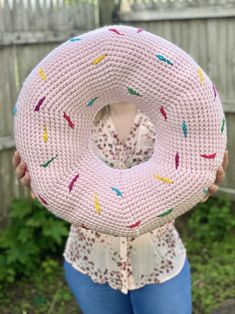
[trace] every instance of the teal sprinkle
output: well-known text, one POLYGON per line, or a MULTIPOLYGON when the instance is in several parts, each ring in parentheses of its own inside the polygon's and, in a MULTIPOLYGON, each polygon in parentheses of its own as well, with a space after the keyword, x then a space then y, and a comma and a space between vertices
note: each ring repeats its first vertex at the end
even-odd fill
POLYGON ((170 208, 172 209, 167 210, 156 217, 161 217, 165 216, 169 214, 173 211, 174 208, 170 208))
POLYGON ((112 187, 112 190, 116 192, 117 194, 117 196, 122 196, 123 198, 122 192, 118 189, 114 187, 112 187))
POLYGON ((222 122, 221 131, 221 135, 223 133, 225 125, 225 118, 223 118, 222 122))
POLYGON ((209 191, 209 189, 207 188, 203 188, 203 191, 205 195, 207 195, 209 191))
POLYGON ((12 110, 13 115, 15 116, 17 112, 17 108, 16 105, 15 105, 12 110))
POLYGON ((187 137, 188 131, 187 126, 185 121, 183 121, 182 125, 182 129, 185 137, 187 137))
POLYGON ((96 100, 97 99, 99 98, 97 97, 96 97, 92 99, 87 103, 87 106, 92 106, 93 104, 96 100))
POLYGON ((70 41, 73 42, 77 42, 81 40, 81 38, 77 37, 73 37, 75 38, 71 38, 70 41))
POLYGON ((171 65, 173 65, 173 64, 170 60, 165 58, 163 55, 159 54, 157 54, 156 57, 160 60, 165 62, 171 65))

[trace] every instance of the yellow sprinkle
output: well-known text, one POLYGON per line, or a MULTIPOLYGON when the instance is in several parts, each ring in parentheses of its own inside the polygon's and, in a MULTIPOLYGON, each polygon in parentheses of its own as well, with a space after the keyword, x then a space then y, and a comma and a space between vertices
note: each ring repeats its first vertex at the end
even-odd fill
POLYGON ((101 210, 98 198, 97 197, 97 196, 95 192, 94 206, 95 204, 96 211, 99 215, 101 212, 101 210))
POLYGON ((100 56, 91 62, 93 63, 91 64, 95 64, 93 65, 97 64, 103 60, 107 55, 108 54, 104 54, 100 56))
POLYGON ((154 178, 165 182, 168 183, 174 183, 173 180, 172 180, 168 178, 157 175, 154 175, 154 178))
POLYGON ((203 73, 201 68, 198 68, 198 73, 200 80, 200 81, 201 86, 204 82, 204 78, 203 73))
POLYGON ((44 126, 43 131, 43 139, 45 143, 46 143, 48 139, 48 135, 46 126, 44 126))
POLYGON ((46 81, 46 76, 42 68, 39 68, 38 73, 42 80, 46 81))

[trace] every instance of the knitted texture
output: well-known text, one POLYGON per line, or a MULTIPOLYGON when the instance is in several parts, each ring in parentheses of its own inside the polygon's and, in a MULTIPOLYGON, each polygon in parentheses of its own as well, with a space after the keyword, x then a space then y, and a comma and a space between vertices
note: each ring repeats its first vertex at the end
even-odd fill
POLYGON ((172 43, 143 29, 122 25, 112 25, 93 30, 73 38, 60 45, 46 56, 32 71, 24 83, 18 98, 14 118, 14 127, 16 146, 27 165, 31 180, 32 189, 41 203, 56 216, 73 224, 104 233, 116 236, 135 237, 164 225, 189 210, 201 200, 210 185, 214 182, 217 169, 222 163, 227 141, 225 117, 219 96, 213 83, 200 66, 184 51, 172 43), (117 169, 109 167, 94 154, 89 145, 94 117, 101 108, 110 102, 128 101, 135 104, 143 112, 149 116, 156 129, 156 138, 153 156, 147 161, 127 169, 117 169))

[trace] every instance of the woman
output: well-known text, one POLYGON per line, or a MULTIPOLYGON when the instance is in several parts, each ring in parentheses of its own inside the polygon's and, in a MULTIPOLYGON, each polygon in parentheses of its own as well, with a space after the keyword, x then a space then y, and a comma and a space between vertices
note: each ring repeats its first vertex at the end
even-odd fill
MULTIPOLYGON (((135 238, 116 237, 100 233, 80 227, 71 226, 64 253, 64 262, 65 278, 70 289, 84 314, 178 314, 192 314, 191 281, 190 265, 186 255, 186 250, 172 221, 157 229, 135 238)), ((155 128, 147 116, 135 107, 134 103, 122 102, 104 106, 95 118, 91 138, 89 144, 96 155, 111 167, 125 169, 147 160, 152 156, 155 137, 155 128)), ((24 163, 20 161, 19 153, 17 151, 12 160, 15 168, 17 177, 23 185, 30 187, 30 178, 24 163)), ((218 169, 216 179, 209 189, 209 192, 202 201, 206 201, 208 197, 218 190, 218 186, 224 179, 228 161, 228 152, 226 151, 222 166, 218 169)), ((32 198, 36 196, 31 192, 32 198)))

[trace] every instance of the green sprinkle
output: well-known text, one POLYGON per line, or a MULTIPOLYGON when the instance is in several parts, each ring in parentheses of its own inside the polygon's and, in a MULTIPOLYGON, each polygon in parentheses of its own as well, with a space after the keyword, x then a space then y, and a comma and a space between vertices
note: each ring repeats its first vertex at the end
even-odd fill
POLYGON ((161 217, 165 216, 169 214, 173 211, 174 208, 170 208, 172 209, 167 210, 161 214, 156 217, 161 217))
POLYGON ((128 91, 129 93, 134 95, 142 97, 141 96, 143 95, 141 95, 136 91, 133 89, 129 87, 128 86, 128 91))
POLYGON ((58 156, 56 155, 57 156, 53 157, 49 160, 43 164, 39 165, 45 168, 58 156))
POLYGON ((225 125, 225 118, 223 118, 222 122, 221 131, 221 135, 223 133, 225 125))

